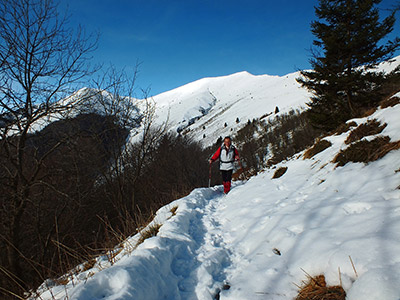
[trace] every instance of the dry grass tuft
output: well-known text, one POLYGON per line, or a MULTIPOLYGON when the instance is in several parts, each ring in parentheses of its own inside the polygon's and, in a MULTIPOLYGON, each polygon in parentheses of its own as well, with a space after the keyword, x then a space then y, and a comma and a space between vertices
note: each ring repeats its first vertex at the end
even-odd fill
POLYGON ((274 179, 279 178, 285 174, 288 168, 286 167, 281 167, 277 169, 274 174, 272 178, 274 179))
POLYGON ((364 109, 362 112, 361 117, 367 117, 371 115, 376 112, 376 108, 367 108, 369 109, 364 109))
POLYGON ((305 151, 304 155, 303 156, 304 159, 309 159, 319 153, 330 147, 332 144, 331 142, 322 139, 315 143, 312 147, 305 151))
POLYGON ((389 107, 393 107, 398 104, 400 104, 400 98, 398 97, 392 97, 387 99, 386 99, 380 103, 380 107, 383 109, 389 107))
POLYGON ((349 144, 353 142, 361 140, 363 137, 378 134, 382 132, 383 130, 387 125, 385 122, 382 126, 380 122, 375 119, 367 121, 367 123, 360 124, 356 129, 352 130, 345 142, 347 144, 349 144))
POLYGON ((155 223, 142 230, 140 233, 140 237, 136 245, 136 247, 142 243, 147 239, 155 236, 158 234, 159 230, 162 225, 160 224, 155 223))
POLYGON ((303 281, 302 285, 299 289, 299 293, 295 300, 345 300, 346 296, 344 289, 340 286, 327 286, 324 275, 320 275, 313 277, 307 274, 307 281, 303 281))
POLYGON ((175 206, 171 208, 170 211, 172 214, 172 216, 175 216, 176 214, 176 212, 178 208, 178 206, 175 206))
POLYGON ((112 265, 117 261, 116 257, 122 252, 123 248, 121 247, 122 248, 115 249, 111 249, 107 252, 107 256, 109 261, 112 265))
POLYGON ((57 286, 58 285, 64 285, 64 286, 68 284, 70 281, 71 280, 67 277, 70 275, 63 275, 65 276, 61 276, 61 277, 54 280, 57 286))
POLYGON ((352 127, 356 127, 357 125, 357 123, 353 121, 352 122, 346 123, 344 123, 339 126, 338 127, 335 131, 335 134, 338 135, 342 134, 342 133, 346 132, 352 127))
POLYGON ((96 263, 96 259, 92 258, 94 259, 91 259, 83 264, 82 272, 84 272, 92 268, 93 268, 96 263))
POLYGON ((337 166, 343 166, 349 162, 362 162, 366 163, 377 160, 383 157, 388 153, 393 150, 400 149, 400 141, 394 142, 390 142, 390 138, 387 136, 382 137, 378 137, 371 141, 363 140, 352 144, 345 149, 340 151, 332 162, 337 163, 337 166))
POLYGON ((232 181, 243 180, 247 180, 254 176, 258 174, 257 170, 253 169, 245 168, 240 168, 238 171, 232 174, 232 181))

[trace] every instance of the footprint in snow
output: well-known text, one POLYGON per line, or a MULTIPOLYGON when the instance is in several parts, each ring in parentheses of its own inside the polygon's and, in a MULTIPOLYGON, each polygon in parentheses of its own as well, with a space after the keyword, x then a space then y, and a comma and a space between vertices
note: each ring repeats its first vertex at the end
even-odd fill
POLYGON ((359 214, 372 208, 372 207, 369 203, 359 202, 356 202, 352 203, 347 203, 343 205, 343 208, 344 210, 347 215, 354 214, 359 214))

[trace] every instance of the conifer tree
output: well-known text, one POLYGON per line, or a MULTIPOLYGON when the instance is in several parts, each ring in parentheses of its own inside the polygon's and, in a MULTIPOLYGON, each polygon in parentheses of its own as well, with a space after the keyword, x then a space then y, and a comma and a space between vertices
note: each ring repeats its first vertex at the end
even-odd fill
POLYGON ((393 57, 394 52, 400 47, 400 40, 397 36, 391 41, 381 42, 387 35, 392 32, 395 21, 395 9, 381 21, 377 6, 382 0, 319 0, 319 5, 314 9, 318 20, 311 23, 311 31, 316 38, 313 42, 311 65, 314 70, 301 72, 302 77, 296 80, 313 93, 309 107, 309 116, 313 124, 317 127, 329 130, 333 129, 341 123, 353 117, 360 116, 364 110, 375 105, 379 100, 379 90, 387 75, 375 69, 378 64, 393 57))

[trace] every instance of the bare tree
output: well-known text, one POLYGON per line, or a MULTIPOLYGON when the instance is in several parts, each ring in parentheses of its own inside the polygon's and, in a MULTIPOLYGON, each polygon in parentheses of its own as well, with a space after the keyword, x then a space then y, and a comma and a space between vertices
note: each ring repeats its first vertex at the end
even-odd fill
MULTIPOLYGON (((118 71, 114 66, 110 66, 94 83, 94 89, 91 90, 92 96, 92 102, 95 106, 99 106, 101 113, 113 117, 118 121, 118 125, 124 128, 131 129, 139 126, 141 121, 139 109, 136 104, 136 81, 140 64, 138 62, 134 67, 132 73, 129 73, 124 70, 118 71)), ((143 91, 144 98, 147 98, 147 94, 143 91)))
MULTIPOLYGON (((136 142, 132 143, 128 149, 125 156, 126 164, 134 167, 134 171, 131 174, 131 181, 134 187, 135 186, 143 171, 145 166, 151 162, 154 152, 160 143, 168 128, 168 118, 161 124, 155 125, 156 117, 156 106, 153 100, 146 97, 143 101, 143 112, 141 126, 141 131, 136 142)), ((136 207, 135 192, 133 191, 130 203, 132 212, 134 212, 136 207)))
MULTIPOLYGON (((35 151, 29 143, 30 134, 34 129, 36 122, 45 116, 63 114, 72 104, 61 101, 74 85, 94 70, 89 68, 88 61, 97 44, 97 37, 86 36, 82 29, 72 30, 68 28, 68 18, 59 15, 55 2, 51 0, 1 0, 0 5, 0 150, 1 159, 0 176, 1 184, 8 193, 1 195, 2 210, 6 218, 2 220, 3 229, 0 235, 1 247, 7 249, 7 271, 3 268, 4 275, 15 278, 23 278, 21 267, 21 220, 32 200, 32 191, 44 183, 42 171, 43 162, 63 141, 56 143, 44 152, 35 151)), ((58 189, 55 185, 51 189, 58 189)))
POLYGON ((146 91, 143 91, 143 99, 139 100, 132 97, 132 90, 133 80, 127 80, 119 75, 115 77, 117 73, 113 73, 111 82, 115 83, 112 87, 112 93, 101 92, 98 96, 105 112, 115 119, 118 125, 130 130, 130 133, 125 147, 118 149, 114 149, 110 156, 114 159, 108 171, 103 173, 103 178, 107 184, 105 186, 108 190, 106 194, 118 213, 123 235, 128 235, 133 233, 137 226, 138 221, 137 217, 142 214, 135 198, 138 180, 142 175, 146 167, 152 160, 154 152, 163 136, 167 131, 168 125, 168 118, 160 123, 156 123, 156 105, 153 99, 148 97, 146 91), (128 85, 126 89, 120 86, 124 84, 128 85), (125 91, 124 97, 120 95, 121 91, 125 91))
MULTIPOLYGON (((151 161, 156 148, 162 137, 167 131, 168 118, 162 122, 156 123, 156 104, 148 95, 148 91, 144 90, 139 91, 141 99, 136 98, 137 89, 135 85, 138 72, 139 64, 135 65, 132 73, 117 70, 113 67, 108 68, 94 83, 94 87, 83 92, 84 102, 80 103, 81 111, 97 112, 113 123, 108 126, 108 130, 119 128, 120 137, 114 136, 114 144, 119 144, 120 139, 127 138, 123 147, 109 147, 108 156, 110 160, 109 167, 101 172, 101 178, 99 178, 99 188, 103 190, 102 194, 114 208, 118 216, 120 233, 125 236, 134 233, 141 214, 141 210, 135 198, 138 180, 145 168, 151 161)), ((102 137, 98 136, 100 145, 102 137)))

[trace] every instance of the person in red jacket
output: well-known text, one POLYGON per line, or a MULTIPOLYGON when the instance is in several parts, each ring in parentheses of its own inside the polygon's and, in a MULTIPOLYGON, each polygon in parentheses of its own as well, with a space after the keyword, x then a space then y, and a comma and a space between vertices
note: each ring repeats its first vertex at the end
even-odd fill
POLYGON ((236 148, 232 144, 231 138, 228 136, 224 138, 222 146, 216 151, 212 157, 209 162, 211 164, 218 159, 220 160, 220 170, 222 175, 222 179, 224 188, 224 193, 226 194, 230 191, 231 185, 232 174, 234 167, 234 162, 235 160, 239 161, 239 154, 236 148))

